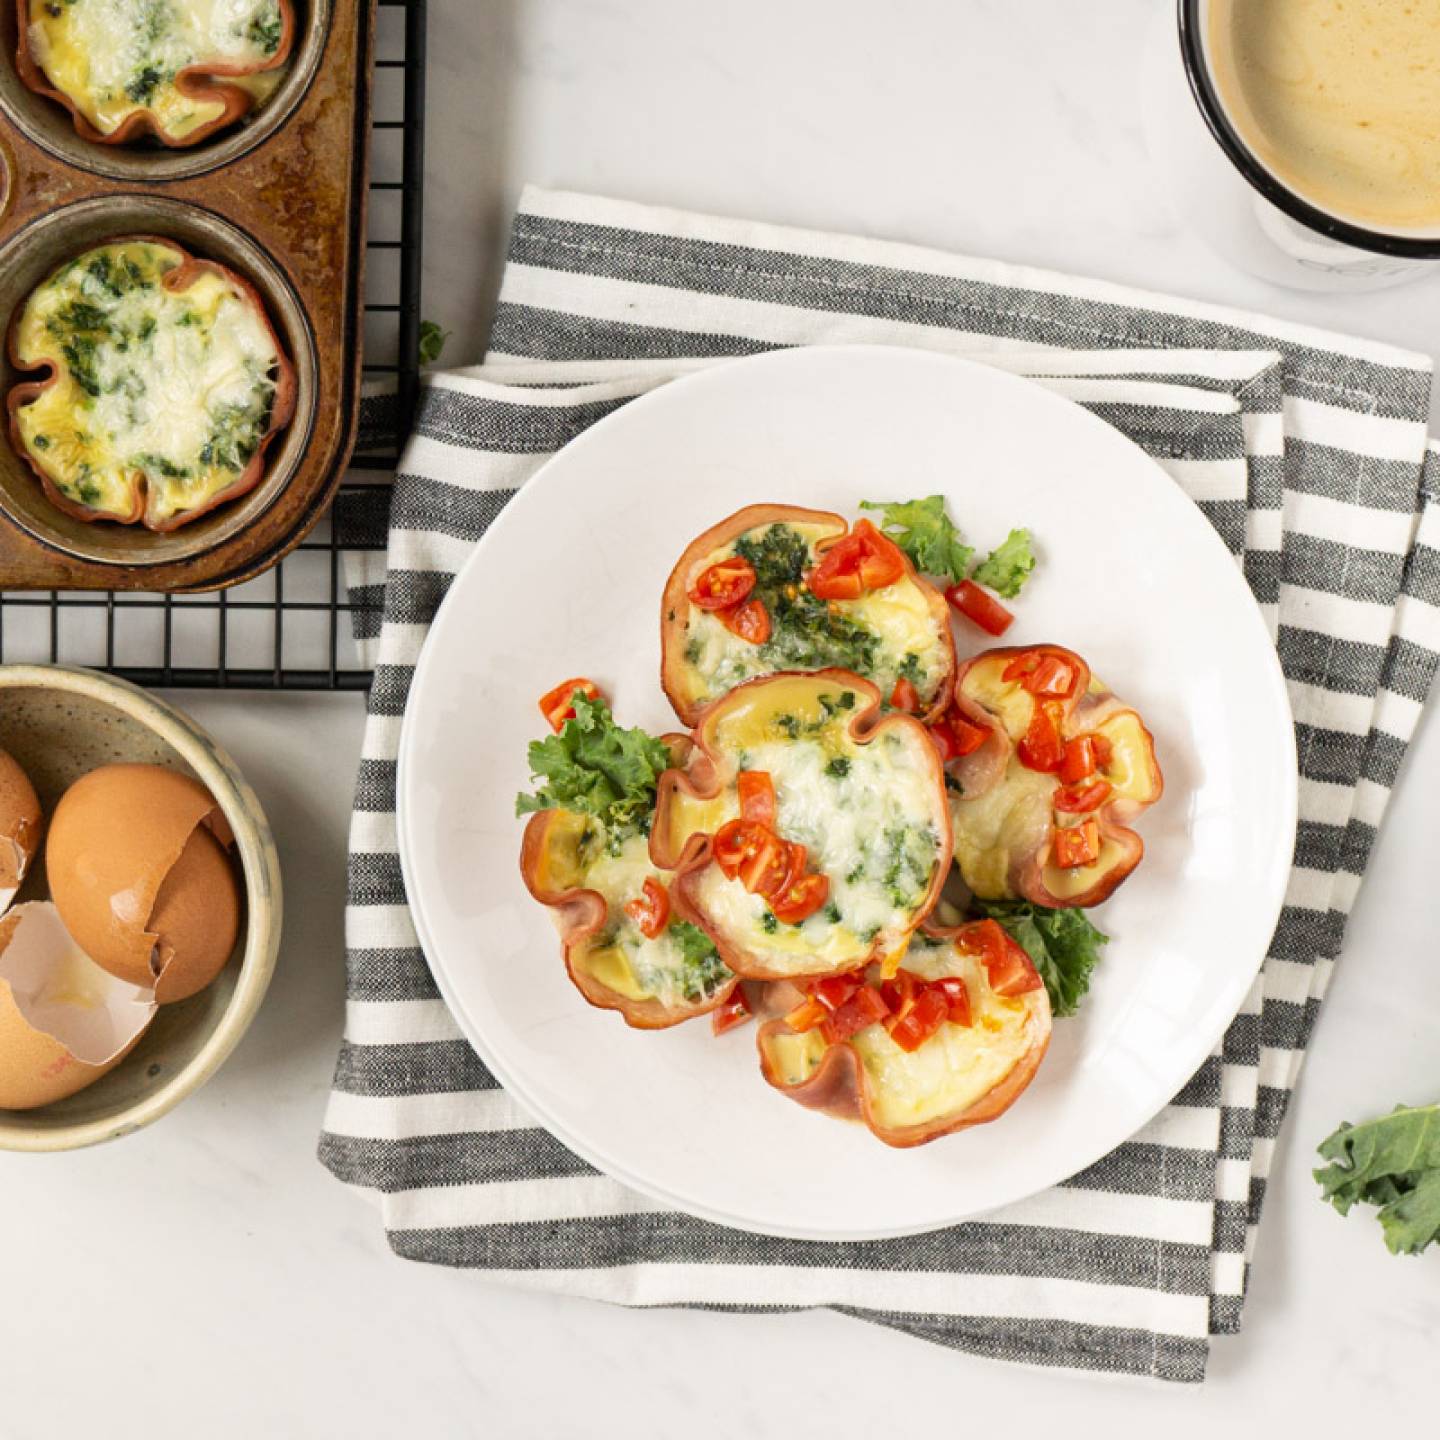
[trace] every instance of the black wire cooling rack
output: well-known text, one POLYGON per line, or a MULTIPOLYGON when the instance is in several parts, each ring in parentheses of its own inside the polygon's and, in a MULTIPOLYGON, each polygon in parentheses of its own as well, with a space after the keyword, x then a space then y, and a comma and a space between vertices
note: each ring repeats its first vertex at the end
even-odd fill
POLYGON ((331 508, 301 545, 266 574, 229 590, 192 596, 129 592, 0 592, 0 663, 58 663, 98 668, 147 686, 305 690, 363 690, 371 679, 357 642, 378 633, 381 599, 379 576, 385 543, 388 482, 419 391, 419 361, 425 85, 426 0, 378 0, 364 338, 366 391, 357 454, 331 508), (364 584, 368 561, 376 583, 364 584))

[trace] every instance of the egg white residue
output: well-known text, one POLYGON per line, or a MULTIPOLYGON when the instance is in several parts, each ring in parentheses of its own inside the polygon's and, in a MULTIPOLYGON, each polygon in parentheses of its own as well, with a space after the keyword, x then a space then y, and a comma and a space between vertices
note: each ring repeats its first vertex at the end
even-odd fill
POLYGON ((88 1065, 104 1065, 132 1042, 149 1023, 157 1008, 153 991, 116 978, 96 965, 70 936, 52 903, 33 902, 17 907, 5 920, 10 939, 0 951, 0 980, 8 984, 20 1015, 31 1028, 59 1042, 77 1059, 88 1065))

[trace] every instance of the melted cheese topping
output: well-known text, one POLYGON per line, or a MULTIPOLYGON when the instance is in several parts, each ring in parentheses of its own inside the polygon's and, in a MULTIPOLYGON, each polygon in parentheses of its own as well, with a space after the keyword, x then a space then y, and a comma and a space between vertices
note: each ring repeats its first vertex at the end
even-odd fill
POLYGON ((872 1025, 855 1036, 852 1042, 868 1077, 872 1114, 878 1123, 890 1129, 917 1126, 967 1109, 1000 1084, 1029 1052, 1035 1037, 1030 1008, 1023 999, 998 996, 990 987, 984 966, 949 945, 911 948, 905 966, 928 980, 950 975, 964 976, 971 1003, 972 1024, 966 1027, 944 1021, 935 1035, 911 1053, 896 1045, 882 1025, 872 1025))
POLYGON ((986 658, 978 659, 966 672, 962 684, 965 695, 978 703, 998 719, 1012 740, 1017 741, 1026 733, 1033 715, 1034 697, 1016 681, 1005 681, 1002 676, 1010 661, 1009 657, 986 658))
POLYGON ((943 846, 946 821, 944 793, 937 782, 928 739, 910 728, 886 730, 869 743, 859 744, 847 732, 863 697, 832 683, 807 677, 787 677, 757 688, 719 718, 706 740, 720 764, 724 820, 740 813, 734 783, 741 768, 769 772, 777 798, 776 831, 785 839, 808 847, 808 869, 825 874, 830 882, 829 903, 797 926, 778 922, 765 902, 711 864, 697 886, 699 902, 718 930, 776 974, 800 974, 851 967, 875 950, 898 958, 924 911, 943 846))
MULTIPOLYGON (((1033 771, 1020 764, 1012 752, 1004 774, 997 784, 973 798, 952 794, 950 800, 956 863, 967 886, 981 899, 999 899, 1013 896, 1008 880, 1014 859, 1034 852, 1046 839, 1052 823, 1052 797, 1059 784, 1054 776, 1033 771)), ((1033 713, 1034 698, 1017 683, 1001 679, 1010 657, 980 659, 966 671, 962 684, 964 693, 994 715, 1014 742, 1025 734, 1033 713)))
POLYGON ((1138 715, 1132 710, 1121 710, 1094 728, 1111 742, 1111 756, 1101 772, 1102 778, 1111 784, 1116 797, 1147 806, 1155 800, 1157 787, 1150 760, 1151 748, 1138 715))
POLYGON ((1072 868, 1062 868, 1047 864, 1042 870, 1043 882, 1050 893, 1062 900, 1082 895, 1112 869, 1123 856, 1123 848, 1107 837, 1102 839, 1098 858, 1092 865, 1072 868))
POLYGON ((801 1085, 812 1076, 824 1055, 826 1047, 819 1029, 798 1034, 779 1031, 767 1037, 764 1043, 775 1066, 777 1077, 785 1086, 801 1085))
POLYGON ((161 283, 184 257, 167 245, 136 241, 98 247, 65 266, 30 295, 16 330, 16 353, 22 368, 52 362, 57 376, 34 401, 17 410, 18 427, 27 452, 60 492, 76 503, 116 519, 131 519, 142 484, 148 495, 148 518, 162 520, 203 505, 236 481, 254 456, 269 424, 279 357, 273 335, 257 305, 219 274, 203 269, 181 293, 161 283))
POLYGON ((1012 755, 1002 780, 995 786, 972 799, 952 794, 950 807, 954 836, 954 857, 965 883, 978 898, 987 899, 1012 898, 1009 877, 1013 861, 1036 851, 1045 841, 1052 824, 1052 797, 1059 784, 1054 776, 1029 770, 1012 755))
MULTIPOLYGON (((283 20, 277 0, 29 0, 29 41, 34 58, 49 80, 101 133, 112 134, 131 114, 149 109, 167 135, 178 140, 222 114, 223 104, 185 95, 176 85, 177 74, 192 65, 258 67, 269 63, 283 39, 283 20)), ((251 94, 257 107, 270 97, 283 74, 283 67, 224 78, 251 94)))
MULTIPOLYGON (((952 667, 947 627, 932 614, 924 589, 908 576, 897 583, 851 601, 828 602, 833 612, 873 638, 872 660, 867 664, 860 649, 850 647, 820 656, 817 664, 813 643, 801 632, 788 630, 783 620, 777 620, 770 641, 759 647, 733 634, 714 614, 690 606, 683 640, 691 693, 698 702, 715 697, 750 679, 780 670, 841 666, 870 679, 887 697, 902 674, 912 680, 924 706, 928 706, 952 667)), ((708 554, 696 568, 696 575, 711 565, 734 555, 739 542, 761 543, 772 530, 787 530, 803 538, 809 553, 806 569, 813 565, 815 544, 837 533, 832 526, 787 524, 756 527, 708 554)))
POLYGON ((607 903, 605 927, 572 957, 576 966, 619 995, 635 1001, 656 1000, 670 1009, 703 1003, 732 977, 711 944, 702 957, 696 950, 687 958, 682 931, 673 924, 655 938, 646 937, 626 912, 625 904, 640 897, 648 877, 667 885, 670 877, 652 864, 644 835, 610 838, 597 821, 565 811, 553 821, 541 876, 542 885, 559 890, 583 886, 597 892, 607 903))

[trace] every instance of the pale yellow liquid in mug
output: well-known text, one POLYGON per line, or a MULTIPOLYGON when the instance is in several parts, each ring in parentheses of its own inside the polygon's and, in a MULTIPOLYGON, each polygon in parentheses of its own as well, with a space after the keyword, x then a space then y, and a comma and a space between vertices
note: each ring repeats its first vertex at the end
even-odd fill
POLYGON ((1212 0, 1207 38, 1210 67, 1225 110, 1248 149, 1290 190, 1328 214, 1383 231, 1440 233, 1440 0, 1212 0))

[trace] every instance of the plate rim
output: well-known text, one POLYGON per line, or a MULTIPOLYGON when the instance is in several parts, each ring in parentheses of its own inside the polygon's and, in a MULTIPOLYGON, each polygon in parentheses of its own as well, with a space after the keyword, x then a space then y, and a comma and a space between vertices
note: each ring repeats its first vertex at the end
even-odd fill
MULTIPOLYGON (((1130 1134, 1101 1148, 1061 1176, 990 1206, 963 1208, 947 1219, 857 1229, 761 1224, 681 1195, 627 1167, 548 1114, 523 1080, 489 1051, 449 982, 421 902, 409 856, 410 808, 406 798, 417 727, 412 707, 438 650, 435 639, 464 578, 479 563, 498 527, 503 535, 506 506, 479 540, 454 576, 426 632, 407 693, 397 750, 396 793, 397 849, 408 908, 425 963, 456 1026, 498 1082, 541 1127, 601 1173, 666 1206, 717 1225, 755 1235, 824 1243, 856 1243, 933 1233, 1026 1200, 1088 1168, 1149 1123, 1174 1100, 1166 1095, 1130 1134)), ((634 412, 669 402, 677 387, 698 390, 734 368, 787 367, 851 355, 936 364, 1023 388, 1042 403, 1062 406, 1132 450, 1154 469, 1209 539, 1248 602, 1247 613, 1265 663, 1271 697, 1277 704, 1277 739, 1282 752, 1284 784, 1278 845, 1264 880, 1271 934, 1284 908, 1298 823, 1298 756, 1292 708, 1278 650, 1243 573, 1217 532, 1173 478, 1136 442, 1089 411, 1028 377, 966 356, 908 346, 868 343, 803 345, 721 360, 659 384, 614 409, 562 446, 524 484, 526 490, 540 483, 561 460, 588 446, 596 433, 633 420, 634 412)), ((1268 952, 1268 941, 1252 967, 1234 970, 1235 1009, 1203 1043, 1195 1042, 1187 1075, 1197 1071, 1233 1021, 1268 952)))

